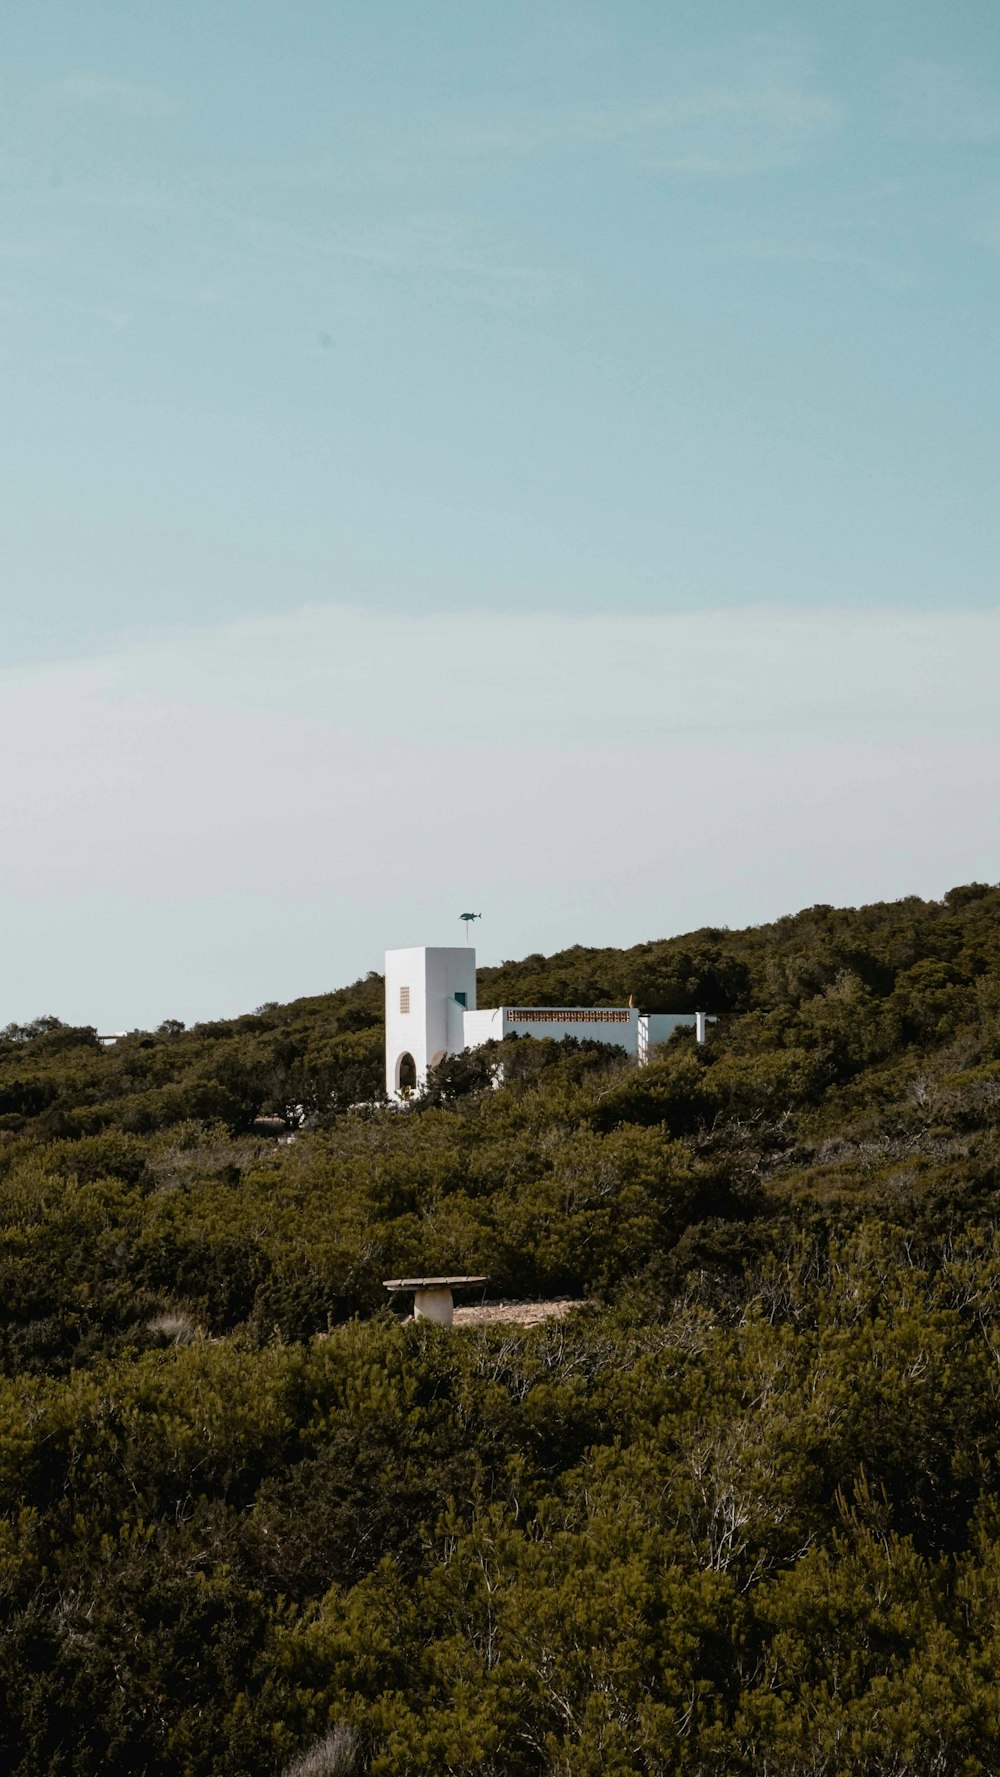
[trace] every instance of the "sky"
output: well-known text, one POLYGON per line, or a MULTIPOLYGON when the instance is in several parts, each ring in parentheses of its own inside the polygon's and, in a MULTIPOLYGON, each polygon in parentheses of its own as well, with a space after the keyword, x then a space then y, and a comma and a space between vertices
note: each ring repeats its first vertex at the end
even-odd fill
POLYGON ((0 1022, 48 1013, 113 1029, 223 1015, 341 984, 379 966, 385 944, 462 941, 458 913, 474 907, 482 961, 582 943, 630 943, 712 923, 743 926, 820 901, 853 904, 999 878, 996 796, 1000 183, 1000 10, 981 0, 829 5, 712 0, 526 5, 145 0, 11 0, 0 21, 0 915, 6 935, 0 1022))

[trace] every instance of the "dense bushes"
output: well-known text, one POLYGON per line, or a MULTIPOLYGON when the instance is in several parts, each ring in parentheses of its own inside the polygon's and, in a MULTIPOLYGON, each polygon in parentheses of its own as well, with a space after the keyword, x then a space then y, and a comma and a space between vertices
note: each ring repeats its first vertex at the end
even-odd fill
POLYGON ((328 1340, 253 1352, 238 1344, 189 1346, 57 1380, 7 1385, 0 1494, 11 1515, 1 1564, 11 1626, 3 1655, 12 1690, 5 1744, 9 1769, 271 1771, 334 1721, 350 1721, 373 1771, 630 1771, 806 1769, 854 1747, 841 1769, 875 1770, 880 1720, 910 1741, 911 1755, 883 1768, 930 1770, 943 1740, 949 1770, 994 1768, 995 1496, 1000 1446, 992 1289, 996 1255, 984 1245, 914 1266, 903 1232, 869 1225, 825 1259, 809 1244, 773 1264, 732 1325, 693 1305, 653 1323, 604 1312, 552 1331, 456 1335, 383 1321, 341 1330, 328 1340))
POLYGON ((999 893, 973 884, 944 899, 843 912, 823 907, 750 933, 706 932, 624 953, 570 952, 485 972, 483 999, 615 1000, 634 990, 649 1004, 721 1014, 705 1049, 681 1033, 641 1072, 602 1048, 522 1040, 449 1060, 411 1111, 378 1109, 380 982, 223 1024, 134 1034, 111 1050, 49 1018, 0 1036, 0 1688, 0 1766, 19 1777, 131 1773, 277 1777, 282 1770, 574 1777, 991 1773, 1000 1764, 1000 1240, 996 1116, 1000 1095, 999 893), (381 1278, 421 1268, 487 1272, 497 1293, 587 1298, 566 1323, 445 1332, 393 1318, 381 1278))

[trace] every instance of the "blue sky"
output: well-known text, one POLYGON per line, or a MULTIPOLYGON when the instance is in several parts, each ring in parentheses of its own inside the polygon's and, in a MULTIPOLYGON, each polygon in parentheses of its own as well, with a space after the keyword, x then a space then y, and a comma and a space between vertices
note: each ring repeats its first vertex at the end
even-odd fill
POLYGON ((504 856, 542 844, 554 784, 571 824, 535 879, 508 879, 480 835, 461 892, 477 906, 502 879, 505 914, 481 932, 488 956, 582 941, 626 941, 725 916, 734 925, 812 901, 943 890, 964 875, 998 876, 994 817, 950 804, 941 761, 977 782, 992 745, 991 689, 977 654, 993 645, 997 538, 997 275, 1000 268, 1000 13, 994 5, 505 4, 53 4, 15 0, 0 23, 0 366, 4 410, 0 552, 5 702, 28 722, 10 732, 0 811, 11 839, 0 879, 5 924, 24 938, 9 1015, 49 1009, 119 1023, 225 1010, 339 981, 377 964, 380 945, 448 935, 469 750, 483 746, 486 706, 518 712, 481 760, 475 807, 504 856), (611 833, 586 792, 625 745, 642 750, 649 804, 628 803, 630 821, 664 834, 663 784, 691 785, 687 815, 711 851, 681 895, 638 873, 597 886, 611 833), (229 868, 196 894, 218 797, 251 813, 256 791, 283 802, 267 758, 298 774, 286 818, 327 832, 278 883, 233 833, 229 868), (769 787, 808 750, 830 850, 805 848, 809 869, 775 868, 775 809, 740 773, 767 732, 769 787), (873 805, 858 826, 847 784, 877 782, 889 756, 916 761, 912 829, 887 850, 873 805), (419 886, 407 887, 389 781, 406 787, 434 755, 440 793, 425 800, 419 886), (99 888, 65 868, 69 833, 103 860, 99 888), (154 759, 132 716, 158 709, 172 746, 154 759), (784 620, 795 626, 791 687, 769 670, 784 620), (538 791, 535 813, 499 789, 508 767, 538 791), (612 700, 618 725, 578 725, 579 712, 612 700), (695 714, 728 698, 723 742, 695 714), (385 702, 401 637, 410 674, 385 702), (156 796, 165 813, 155 836, 137 814, 156 796), (312 710, 313 751, 302 757, 301 697, 312 710), (176 949, 167 968, 154 937, 169 928, 176 949))

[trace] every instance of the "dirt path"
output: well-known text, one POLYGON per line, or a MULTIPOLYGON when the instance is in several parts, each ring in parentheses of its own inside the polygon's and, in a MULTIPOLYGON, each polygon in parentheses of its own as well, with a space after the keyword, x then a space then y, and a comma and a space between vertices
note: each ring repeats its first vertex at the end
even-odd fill
POLYGON ((453 1323, 455 1327, 469 1327, 495 1325, 511 1325, 530 1327, 549 1319, 562 1319, 569 1311, 582 1305, 581 1301, 569 1299, 558 1299, 549 1301, 519 1302, 494 1302, 473 1306, 455 1307, 453 1323))

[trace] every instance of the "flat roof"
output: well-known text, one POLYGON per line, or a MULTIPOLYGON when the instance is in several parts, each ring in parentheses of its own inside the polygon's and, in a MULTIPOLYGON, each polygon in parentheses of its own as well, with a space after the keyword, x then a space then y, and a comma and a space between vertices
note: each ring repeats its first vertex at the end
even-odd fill
POLYGON ((384 1280, 383 1287, 390 1290, 403 1290, 483 1284, 489 1280, 486 1276, 454 1275, 450 1276, 417 1277, 388 1280, 384 1280))

